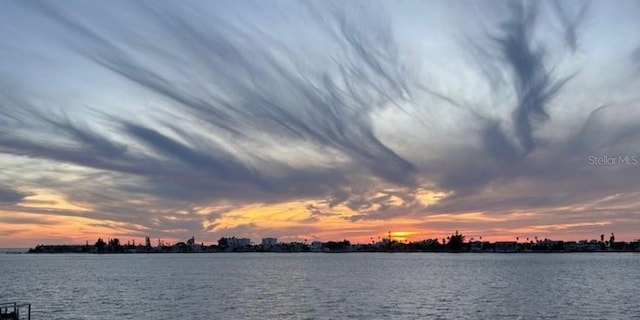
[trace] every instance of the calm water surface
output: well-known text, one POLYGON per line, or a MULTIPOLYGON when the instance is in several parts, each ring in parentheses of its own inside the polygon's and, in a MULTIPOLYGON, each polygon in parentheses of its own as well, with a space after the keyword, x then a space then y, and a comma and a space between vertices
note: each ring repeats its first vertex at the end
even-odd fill
POLYGON ((85 254, 41 255, 0 254, 0 300, 18 300, 31 302, 33 307, 32 319, 323 319, 640 319, 640 254, 627 253, 563 254, 460 254, 394 253, 310 254, 229 253, 224 254, 89 255, 85 254))

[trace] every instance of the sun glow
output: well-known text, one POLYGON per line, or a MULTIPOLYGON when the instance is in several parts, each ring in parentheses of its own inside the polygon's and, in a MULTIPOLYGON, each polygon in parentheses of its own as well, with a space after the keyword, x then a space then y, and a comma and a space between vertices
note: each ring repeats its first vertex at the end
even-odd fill
POLYGON ((415 231, 391 231, 387 234, 391 237, 390 238, 392 241, 405 242, 412 240, 411 237, 412 236, 419 234, 419 232, 415 231))

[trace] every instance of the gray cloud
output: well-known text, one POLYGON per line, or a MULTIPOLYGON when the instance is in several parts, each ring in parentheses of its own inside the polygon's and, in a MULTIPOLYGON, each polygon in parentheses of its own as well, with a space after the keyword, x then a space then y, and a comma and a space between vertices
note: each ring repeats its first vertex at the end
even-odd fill
MULTIPOLYGON (((10 217, 1 217, 0 222, 7 224, 16 224, 20 225, 24 224, 35 225, 55 225, 60 224, 60 222, 49 219, 44 218, 41 216, 36 217, 32 216, 21 216, 19 217, 15 216, 10 217)), ((25 231, 27 230, 22 230, 25 231)))
POLYGON ((512 83, 516 96, 517 102, 512 119, 514 123, 516 135, 525 153, 531 152, 536 146, 533 135, 535 123, 548 120, 549 116, 545 108, 549 102, 572 76, 567 77, 556 80, 545 64, 545 48, 536 46, 533 40, 532 35, 538 15, 538 6, 533 2, 526 3, 512 3, 512 16, 507 21, 503 22, 501 28, 505 34, 493 37, 502 53, 502 57, 511 70, 513 78, 512 83))
POLYGON ((13 189, 7 186, 4 186, 0 184, 0 204, 11 204, 19 202, 29 195, 28 193, 24 193, 13 189))
MULTIPOLYGON (((633 64, 635 64, 636 68, 636 73, 639 74, 640 74, 640 42, 635 49, 631 54, 630 56, 633 64)), ((637 6, 636 5, 637 12, 640 12, 640 3, 636 2, 637 6)))
POLYGON ((578 49, 578 34, 580 26, 584 23, 592 1, 583 1, 577 12, 573 13, 571 12, 571 8, 567 8, 567 2, 562 2, 558 0, 555 0, 550 3, 552 3, 557 14, 558 19, 563 29, 564 39, 565 43, 574 54, 578 49))
POLYGON ((632 52, 631 56, 632 62, 636 65, 636 69, 640 72, 640 45, 632 52))
POLYGON ((74 21, 72 17, 58 11, 57 19, 72 26, 71 31, 81 30, 79 34, 86 38, 81 54, 101 65, 156 93, 170 98, 211 125, 235 133, 246 127, 258 128, 262 134, 273 135, 286 141, 303 139, 337 149, 353 157, 381 177, 398 182, 408 179, 415 167, 381 142, 373 132, 368 113, 406 95, 400 62, 394 53, 395 45, 387 30, 380 28, 363 30, 349 23, 344 15, 319 13, 334 37, 344 45, 339 60, 334 59, 328 71, 306 67, 301 57, 268 35, 258 33, 259 39, 222 23, 204 31, 193 25, 189 15, 168 14, 169 8, 153 7, 150 11, 150 21, 160 23, 178 46, 174 48, 161 47, 156 43, 146 43, 146 49, 117 39, 105 39, 89 26, 74 21), (176 55, 183 59, 182 70, 204 81, 185 88, 177 86, 172 75, 154 68, 156 63, 171 63, 165 59, 176 55), (142 53, 147 58, 144 62, 133 57, 142 53), (284 63, 282 56, 286 57, 292 63, 284 63), (373 37, 364 33, 374 33, 373 37))
MULTIPOLYGON (((483 41, 470 38, 463 45, 472 58, 473 65, 487 82, 495 99, 489 103, 509 101, 508 97, 513 95, 515 100, 509 122, 505 119, 481 112, 479 108, 469 107, 469 103, 459 103, 455 97, 449 97, 457 107, 461 107, 468 112, 472 120, 468 127, 470 131, 476 133, 477 144, 467 144, 461 149, 450 149, 442 155, 442 160, 427 164, 425 170, 427 175, 441 190, 453 190, 459 196, 475 193, 496 181, 506 183, 522 174, 523 164, 531 154, 546 143, 536 137, 543 125, 552 120, 547 109, 560 90, 578 74, 558 75, 551 62, 546 43, 535 37, 535 33, 544 26, 540 20, 541 11, 538 2, 522 1, 496 5, 494 10, 507 13, 492 21, 498 31, 492 31, 490 26, 485 28, 486 37, 483 41)), ((566 27, 576 36, 584 14, 566 27)), ((557 7, 556 10, 565 10, 557 7)))
POLYGON ((330 211, 324 210, 315 206, 312 204, 308 204, 304 206, 309 213, 311 218, 312 219, 314 220, 320 217, 334 216, 338 214, 330 211))
MULTIPOLYGON (((504 103, 511 96, 515 96, 515 103, 512 107, 510 122, 503 118, 492 116, 476 107, 471 107, 468 102, 462 103, 454 96, 446 97, 447 101, 453 101, 453 105, 467 110, 479 129, 480 144, 486 153, 502 165, 510 166, 521 160, 543 143, 536 135, 536 131, 546 122, 550 120, 548 106, 568 81, 575 77, 577 73, 561 76, 557 75, 550 60, 546 43, 536 38, 535 34, 541 26, 541 12, 539 2, 522 1, 493 4, 494 11, 506 13, 489 22, 483 20, 484 24, 494 23, 483 28, 484 38, 467 36, 462 46, 472 59, 472 67, 478 71, 486 81, 493 94, 493 100, 481 103, 504 103)), ((566 21, 568 30, 572 35, 572 41, 577 41, 577 31, 586 11, 586 4, 576 21, 566 21)), ((554 10, 561 15, 567 15, 563 8, 559 3, 554 10)))
POLYGON ((637 142, 640 137, 640 124, 637 119, 638 111, 632 103, 631 105, 607 105, 598 107, 591 111, 579 130, 572 136, 568 142, 568 150, 578 155, 608 155, 612 156, 623 155, 635 155, 640 151, 637 146, 637 142))

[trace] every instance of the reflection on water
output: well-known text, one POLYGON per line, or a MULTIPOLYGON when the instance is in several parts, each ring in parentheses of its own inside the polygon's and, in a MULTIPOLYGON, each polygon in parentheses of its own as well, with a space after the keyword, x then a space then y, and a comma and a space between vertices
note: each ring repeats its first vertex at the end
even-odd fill
POLYGON ((431 254, 427 253, 275 254, 246 253, 240 254, 83 255, 0 255, 0 300, 25 300, 33 303, 33 319, 335 319, 339 318, 372 319, 639 319, 637 291, 639 286, 640 254, 629 253, 607 254, 431 254))

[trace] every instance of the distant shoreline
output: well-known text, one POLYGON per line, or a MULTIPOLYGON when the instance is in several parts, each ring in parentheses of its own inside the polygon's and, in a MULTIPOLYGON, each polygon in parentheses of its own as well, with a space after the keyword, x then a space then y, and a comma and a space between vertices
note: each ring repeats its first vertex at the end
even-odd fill
POLYGON ((516 246, 512 249, 502 249, 470 250, 467 248, 464 250, 451 250, 443 246, 438 250, 424 250, 410 249, 398 247, 394 248, 374 248, 358 245, 354 245, 348 248, 331 250, 325 248, 318 250, 313 250, 309 247, 275 248, 265 249, 258 245, 249 247, 235 248, 221 248, 213 246, 188 250, 188 248, 180 247, 154 247, 150 248, 144 247, 107 251, 97 251, 95 247, 90 246, 54 245, 41 245, 34 248, 9 251, 5 251, 6 254, 95 254, 100 255, 105 254, 109 255, 114 254, 168 254, 173 253, 196 254, 235 253, 453 253, 457 254, 462 253, 467 253, 484 254, 488 253, 511 254, 526 254, 549 253, 559 254, 564 253, 640 253, 640 248, 630 248, 626 247, 618 249, 614 249, 608 248, 604 250, 574 250, 562 248, 552 249, 541 249, 533 250, 529 248, 520 248, 516 246))
POLYGON ((146 255, 175 254, 229 254, 252 253, 257 253, 261 254, 266 253, 287 254, 306 253, 338 254, 361 253, 426 253, 449 254, 545 254, 549 253, 554 254, 573 254, 577 253, 584 254, 611 253, 640 253, 640 251, 634 251, 629 250, 625 251, 539 251, 517 252, 497 252, 493 251, 475 252, 471 252, 467 251, 463 252, 441 251, 340 251, 342 252, 334 251, 325 252, 319 251, 315 252, 309 251, 290 252, 264 251, 229 251, 207 252, 167 252, 145 253, 123 253, 119 252, 115 253, 95 253, 85 252, 87 253, 73 252, 5 252, 5 254, 36 254, 34 255, 49 254, 53 255, 62 254, 76 254, 80 255, 84 254, 91 255, 146 255))
POLYGON ((29 248, 0 248, 0 253, 5 253, 9 254, 18 253, 26 253, 31 249, 29 248))
POLYGON ((427 239, 415 242, 402 242, 394 240, 390 237, 381 239, 381 241, 364 244, 352 244, 349 240, 323 242, 319 241, 308 242, 278 242, 276 238, 263 238, 261 244, 254 244, 248 238, 224 237, 219 240, 217 245, 207 245, 197 243, 193 236, 185 242, 178 242, 174 244, 169 244, 158 239, 158 246, 152 246, 150 238, 146 237, 144 244, 132 242, 122 243, 116 238, 105 241, 100 237, 93 245, 87 242, 83 245, 38 245, 25 251, 29 253, 74 253, 97 254, 148 254, 171 253, 267 252, 284 253, 309 252, 338 253, 365 252, 426 252, 449 253, 565 253, 622 252, 640 252, 640 239, 632 242, 616 241, 613 233, 609 241, 604 241, 604 234, 599 240, 565 241, 561 240, 541 239, 522 241, 500 241, 494 242, 473 240, 465 241, 465 236, 457 232, 441 241, 437 239, 427 239))

